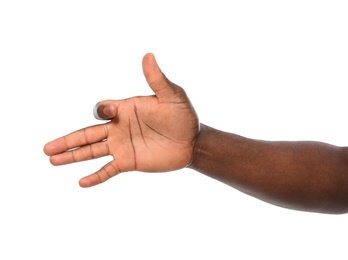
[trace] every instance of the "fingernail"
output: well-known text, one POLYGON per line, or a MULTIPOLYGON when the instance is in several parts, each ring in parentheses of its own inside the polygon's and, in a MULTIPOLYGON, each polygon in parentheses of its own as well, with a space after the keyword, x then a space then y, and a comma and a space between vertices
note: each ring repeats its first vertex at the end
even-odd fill
POLYGON ((95 118, 99 120, 103 120, 99 115, 98 113, 99 103, 98 103, 94 106, 93 110, 93 114, 95 118))

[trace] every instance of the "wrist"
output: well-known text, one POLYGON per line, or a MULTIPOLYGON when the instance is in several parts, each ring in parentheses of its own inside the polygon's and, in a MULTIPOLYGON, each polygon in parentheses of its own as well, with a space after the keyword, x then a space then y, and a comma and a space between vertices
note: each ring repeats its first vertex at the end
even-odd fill
POLYGON ((191 160, 189 164, 188 163, 187 168, 196 169, 197 162, 198 162, 201 155, 204 151, 203 147, 205 147, 207 132, 209 132, 209 127, 201 123, 200 122, 198 132, 194 142, 192 151, 191 160))

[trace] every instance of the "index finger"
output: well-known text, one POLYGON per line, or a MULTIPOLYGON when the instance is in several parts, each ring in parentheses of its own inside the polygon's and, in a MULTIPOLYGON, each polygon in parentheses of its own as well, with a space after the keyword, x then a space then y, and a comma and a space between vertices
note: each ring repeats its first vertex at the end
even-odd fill
POLYGON ((92 126, 78 130, 69 134, 58 138, 52 141, 47 143, 44 147, 44 153, 49 156, 61 153, 71 149, 77 148, 82 146, 95 143, 106 139, 108 135, 108 131, 107 124, 98 125, 92 126))

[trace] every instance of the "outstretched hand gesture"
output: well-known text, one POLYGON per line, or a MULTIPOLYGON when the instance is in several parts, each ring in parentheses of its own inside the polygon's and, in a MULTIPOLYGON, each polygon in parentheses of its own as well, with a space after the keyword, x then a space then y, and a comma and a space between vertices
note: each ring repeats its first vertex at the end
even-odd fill
POLYGON ((197 116, 184 90, 167 79, 158 66, 153 54, 149 53, 144 56, 142 64, 145 77, 147 82, 156 95, 151 96, 135 97, 123 100, 108 100, 97 103, 95 114, 97 118, 111 120, 106 123, 81 129, 50 142, 44 146, 44 153, 50 157, 50 162, 54 165, 61 165, 93 159, 104 156, 111 155, 113 159, 96 172, 81 179, 79 183, 81 187, 88 187, 96 185, 105 181, 121 172, 133 171, 154 172, 160 172, 176 170, 185 167, 191 162, 193 149, 199 130, 199 124, 197 116))

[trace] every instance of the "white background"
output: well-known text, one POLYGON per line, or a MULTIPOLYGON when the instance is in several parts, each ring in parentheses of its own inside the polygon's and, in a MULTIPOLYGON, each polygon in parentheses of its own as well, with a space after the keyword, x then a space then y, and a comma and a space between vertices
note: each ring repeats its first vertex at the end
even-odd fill
POLYGON ((325 215, 292 211, 267 204, 189 169, 160 174, 134 172, 121 174, 99 186, 82 190, 78 185, 78 179, 99 169, 109 158, 57 167, 52 166, 42 151, 45 143, 69 132, 101 122, 94 119, 92 110, 95 103, 104 99, 120 99, 138 95, 152 94, 142 75, 141 59, 148 51, 155 54, 160 66, 169 79, 185 88, 202 122, 219 129, 252 138, 270 140, 318 140, 342 146, 348 145, 348 133, 346 90, 348 86, 348 4, 344 1, 147 1, 30 1, 0 0, 0 104, 1 108, 0 259, 247 259, 347 259, 348 215, 325 215))

